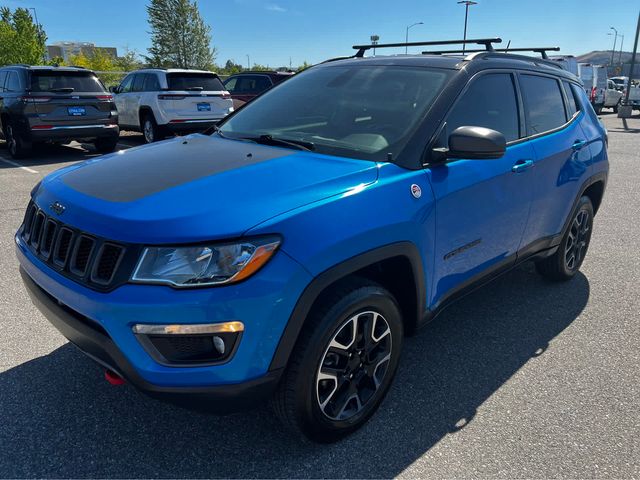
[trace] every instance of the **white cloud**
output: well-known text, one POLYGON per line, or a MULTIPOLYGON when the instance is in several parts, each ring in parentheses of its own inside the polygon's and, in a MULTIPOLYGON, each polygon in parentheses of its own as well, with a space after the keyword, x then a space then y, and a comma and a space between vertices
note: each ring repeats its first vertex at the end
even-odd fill
POLYGON ((265 7, 265 8, 270 11, 279 12, 285 12, 288 10, 287 9, 279 5, 275 4, 270 4, 265 7))

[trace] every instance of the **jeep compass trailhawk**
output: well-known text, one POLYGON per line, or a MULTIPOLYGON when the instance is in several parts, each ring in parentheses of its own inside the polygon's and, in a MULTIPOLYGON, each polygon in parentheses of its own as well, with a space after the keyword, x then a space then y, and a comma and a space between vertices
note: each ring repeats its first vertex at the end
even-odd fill
POLYGON ((404 339, 464 292, 528 259, 534 261, 540 274, 552 280, 571 280, 584 260, 607 179, 607 137, 577 77, 543 59, 495 52, 490 40, 468 40, 485 45, 485 51, 464 55, 427 54, 365 57, 366 44, 352 57, 327 61, 284 81, 230 116, 211 131, 120 152, 56 171, 34 188, 23 223, 15 237, 22 277, 34 303, 68 339, 103 367, 112 382, 127 381, 154 396, 204 404, 221 410, 242 407, 270 398, 283 423, 317 441, 334 441, 362 426, 384 400, 398 366, 404 339))

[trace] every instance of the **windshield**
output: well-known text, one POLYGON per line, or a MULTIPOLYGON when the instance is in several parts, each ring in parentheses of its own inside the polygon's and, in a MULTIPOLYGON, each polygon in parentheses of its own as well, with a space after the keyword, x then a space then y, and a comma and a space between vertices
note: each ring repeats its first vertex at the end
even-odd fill
POLYGON ((73 92, 105 92, 105 88, 95 75, 90 72, 68 72, 58 71, 56 72, 48 71, 42 72, 31 72, 31 92, 50 92, 58 90, 63 90, 72 89, 73 92))
POLYGON ((345 66, 316 67, 300 74, 272 89, 248 104, 222 124, 219 132, 226 137, 240 139, 244 138, 256 140, 266 136, 296 142, 302 142, 312 150, 326 154, 380 161, 385 161, 388 153, 397 155, 407 143, 418 123, 441 90, 450 74, 447 70, 430 69, 418 67, 382 66, 345 66))
POLYGON ((225 89, 222 83, 216 75, 212 73, 167 73, 168 90, 186 90, 197 89, 207 91, 224 91, 225 89))

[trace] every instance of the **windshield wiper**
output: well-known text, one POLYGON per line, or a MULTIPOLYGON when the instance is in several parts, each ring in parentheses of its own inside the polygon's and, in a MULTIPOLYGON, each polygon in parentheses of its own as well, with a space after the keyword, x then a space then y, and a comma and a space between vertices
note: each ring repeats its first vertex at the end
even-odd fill
POLYGON ((315 150, 315 144, 311 142, 293 139, 286 139, 278 137, 274 137, 269 134, 264 134, 256 137, 240 137, 240 139, 249 140, 261 144, 277 146, 284 146, 306 151, 310 151, 315 150))

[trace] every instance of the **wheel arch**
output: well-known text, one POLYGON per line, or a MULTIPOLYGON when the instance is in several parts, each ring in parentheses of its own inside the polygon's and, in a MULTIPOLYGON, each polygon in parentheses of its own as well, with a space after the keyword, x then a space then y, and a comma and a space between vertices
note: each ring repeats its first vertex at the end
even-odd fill
POLYGON ((143 119, 144 115, 149 114, 153 116, 155 122, 155 116, 153 110, 150 106, 146 105, 143 105, 139 107, 138 117, 140 128, 142 128, 143 124, 143 119))
POLYGON ((269 370, 274 370, 286 367, 290 355, 310 312, 328 291, 346 279, 354 276, 361 277, 377 282, 394 294, 402 312, 405 332, 412 333, 420 324, 425 314, 426 289, 424 272, 421 255, 413 242, 398 242, 374 249, 351 258, 327 270, 315 277, 305 289, 296 304, 283 333, 271 362, 269 370))

